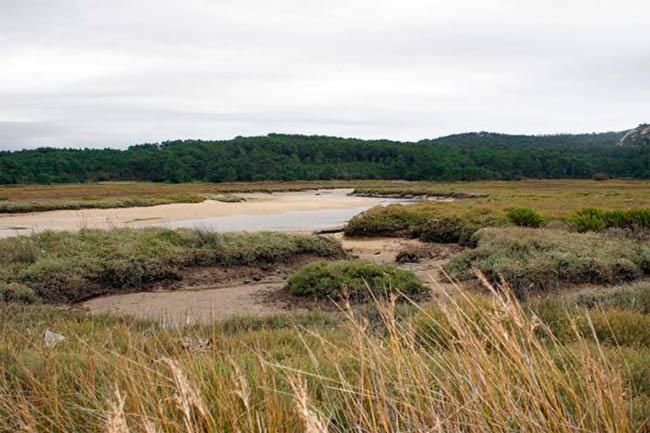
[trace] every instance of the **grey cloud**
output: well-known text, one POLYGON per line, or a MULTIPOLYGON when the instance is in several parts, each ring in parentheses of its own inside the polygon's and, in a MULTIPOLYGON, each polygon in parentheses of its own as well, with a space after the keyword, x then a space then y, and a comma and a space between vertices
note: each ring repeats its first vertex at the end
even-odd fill
POLYGON ((39 146, 44 141, 49 141, 52 137, 61 132, 57 126, 44 122, 14 121, 6 121, 0 120, 0 150, 13 150, 25 147, 30 147, 39 146))
POLYGON ((476 129, 536 133, 625 129, 645 120, 649 112, 650 40, 639 35, 647 33, 645 19, 650 9, 646 2, 633 0, 545 0, 466 0, 458 2, 415 0, 303 1, 293 0, 190 0, 182 2, 160 0, 87 2, 82 0, 0 0, 0 121, 0 149, 53 145, 60 146, 125 146, 136 142, 183 138, 227 138, 238 135, 284 132, 331 134, 373 138, 416 139, 476 129))

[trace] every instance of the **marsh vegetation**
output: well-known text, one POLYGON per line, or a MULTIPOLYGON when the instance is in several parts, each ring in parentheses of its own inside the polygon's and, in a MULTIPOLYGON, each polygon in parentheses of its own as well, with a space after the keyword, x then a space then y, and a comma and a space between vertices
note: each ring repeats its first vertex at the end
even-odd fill
POLYGON ((144 432, 251 431, 339 432, 350 431, 526 431, 530 432, 645 431, 650 417, 650 251, 648 215, 650 189, 646 181, 540 181, 433 184, 386 183, 369 186, 374 196, 456 195, 456 201, 375 207, 352 219, 345 229, 346 237, 280 233, 215 233, 193 230, 145 229, 83 230, 76 232, 48 232, 0 240, 0 430, 144 432), (274 273, 272 295, 286 301, 286 312, 177 326, 120 315, 93 315, 64 305, 98 295, 155 290, 174 290, 183 282, 190 284, 205 272, 250 274, 247 285, 274 273), (45 344, 43 337, 47 329, 66 337, 55 344, 45 344), (404 246, 388 255, 381 248, 387 244, 404 246), (371 247, 363 251, 350 247, 365 242, 371 247), (447 276, 461 282, 450 285, 447 276))

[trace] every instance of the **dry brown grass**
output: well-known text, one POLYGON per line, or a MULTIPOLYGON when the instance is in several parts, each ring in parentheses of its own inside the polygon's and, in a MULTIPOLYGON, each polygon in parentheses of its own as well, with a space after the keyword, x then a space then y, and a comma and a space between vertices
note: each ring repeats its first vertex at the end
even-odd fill
POLYGON ((56 321, 54 325, 70 337, 52 349, 43 348, 39 328, 26 331, 8 327, 0 334, 0 430, 50 431, 271 432, 335 432, 354 431, 377 432, 634 432, 630 414, 631 392, 625 386, 621 372, 611 364, 593 337, 577 335, 572 345, 562 345, 539 319, 531 318, 512 297, 494 289, 489 299, 465 295, 442 304, 435 314, 422 309, 417 324, 409 319, 397 320, 395 300, 377 305, 385 333, 372 333, 365 318, 348 311, 346 321, 338 327, 263 330, 226 337, 215 328, 169 331, 145 324, 104 326, 102 320, 56 321), (180 333, 211 332, 216 348, 208 353, 189 353, 177 348, 180 333), (424 321, 446 336, 425 338, 418 330, 424 321))

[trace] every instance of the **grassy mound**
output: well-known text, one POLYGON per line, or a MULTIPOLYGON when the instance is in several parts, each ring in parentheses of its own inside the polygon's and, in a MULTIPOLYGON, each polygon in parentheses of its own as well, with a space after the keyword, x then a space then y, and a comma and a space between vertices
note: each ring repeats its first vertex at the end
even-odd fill
POLYGON ((423 241, 434 242, 457 242, 468 239, 477 230, 482 227, 504 225, 506 221, 503 212, 479 205, 469 206, 450 203, 429 203, 406 206, 402 205, 393 205, 385 207, 376 207, 353 218, 349 221, 345 229, 345 234, 351 236, 397 236, 420 237, 423 241))
POLYGON ((414 233, 417 233, 424 224, 435 215, 436 211, 429 207, 420 205, 413 205, 409 206, 401 205, 390 205, 392 206, 382 207, 378 206, 352 218, 345 227, 345 234, 351 236, 410 236, 414 233))
POLYGON ((464 252, 453 258, 445 267, 452 277, 464 280, 472 278, 474 269, 481 271, 493 282, 497 282, 501 276, 521 295, 531 292, 538 292, 573 283, 613 283, 632 280, 650 274, 650 244, 626 238, 609 237, 593 233, 580 234, 557 230, 539 230, 514 228, 489 228, 480 230, 474 237, 478 248, 464 252))
POLYGON ((390 293, 403 293, 410 296, 425 294, 426 289, 414 274, 391 265, 379 265, 368 262, 339 261, 334 263, 322 262, 311 263, 291 276, 284 290, 293 295, 323 299, 340 299, 346 292, 351 300, 363 300, 370 297, 370 291, 380 298, 390 293))
POLYGON ((183 266, 233 266, 281 262, 302 254, 313 254, 321 257, 340 258, 346 255, 338 243, 328 238, 277 233, 248 233, 214 234, 191 230, 148 229, 144 230, 120 229, 111 231, 83 230, 78 233, 48 232, 28 237, 9 238, 0 240, 0 286, 3 298, 10 300, 39 298, 46 302, 73 302, 101 294, 142 289, 146 284, 167 279, 178 279, 183 266))

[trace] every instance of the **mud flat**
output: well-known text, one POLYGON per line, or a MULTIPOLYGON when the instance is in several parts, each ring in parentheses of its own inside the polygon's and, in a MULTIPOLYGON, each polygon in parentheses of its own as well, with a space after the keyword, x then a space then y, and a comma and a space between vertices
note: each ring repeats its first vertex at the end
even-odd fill
POLYGON ((374 197, 357 197, 349 195, 353 189, 333 189, 269 194, 263 193, 250 193, 236 194, 247 201, 228 203, 212 200, 207 200, 201 203, 182 203, 148 207, 105 209, 64 210, 12 215, 0 215, 0 237, 34 233, 46 230, 65 230, 74 231, 84 228, 93 228, 104 229, 130 227, 137 228, 157 226, 175 228, 183 227, 207 229, 213 231, 308 231, 324 229, 341 225, 355 215, 374 206, 385 204, 414 202, 409 200, 374 197))

